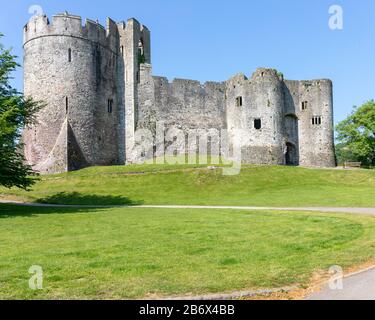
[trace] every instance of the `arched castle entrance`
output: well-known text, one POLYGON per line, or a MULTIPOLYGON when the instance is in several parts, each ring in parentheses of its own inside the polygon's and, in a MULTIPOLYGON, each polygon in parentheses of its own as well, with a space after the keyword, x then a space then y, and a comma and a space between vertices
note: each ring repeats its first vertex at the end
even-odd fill
POLYGON ((285 163, 286 165, 295 166, 299 165, 298 154, 298 153, 297 149, 295 145, 287 141, 286 146, 285 159, 285 163))

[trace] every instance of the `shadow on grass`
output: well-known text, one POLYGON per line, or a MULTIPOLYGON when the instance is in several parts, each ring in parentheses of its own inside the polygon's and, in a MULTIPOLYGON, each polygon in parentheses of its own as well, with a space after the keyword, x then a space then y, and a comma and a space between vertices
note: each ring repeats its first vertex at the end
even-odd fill
POLYGON ((69 205, 79 205, 100 206, 123 205, 127 205, 131 206, 136 205, 142 205, 144 201, 140 200, 136 201, 122 196, 102 195, 88 194, 90 195, 83 194, 76 192, 66 193, 68 192, 62 192, 57 194, 38 199, 36 201, 37 203, 46 204, 69 205))
POLYGON ((30 206, 14 204, 0 204, 0 219, 7 219, 21 217, 27 217, 31 218, 39 215, 60 214, 67 214, 88 213, 93 213, 103 211, 109 209, 101 208, 91 208, 69 207, 42 207, 30 206))
POLYGON ((83 195, 77 192, 71 193, 66 193, 64 192, 37 200, 37 203, 41 204, 41 206, 36 205, 8 204, 0 204, 0 218, 32 217, 37 215, 52 214, 65 214, 86 213, 101 212, 117 206, 131 206, 143 204, 143 201, 134 201, 126 197, 116 196, 83 195), (55 205, 57 206, 43 206, 43 204, 55 205), (59 205, 69 205, 65 207, 59 205), (88 207, 79 207, 81 206, 90 206, 88 207), (72 204, 72 208, 68 206, 72 204))
POLYGON ((102 196, 94 194, 82 194, 78 192, 61 192, 47 197, 41 198, 36 200, 37 203, 46 204, 72 205, 102 206, 109 206, 113 205, 118 206, 134 206, 143 204, 143 201, 135 201, 123 196, 102 196))
POLYGON ((0 204, 0 218, 31 217, 44 214, 68 214, 83 213, 98 212, 108 210, 109 208, 119 206, 134 206, 143 204, 143 201, 135 201, 123 196, 117 196, 83 195, 77 192, 69 193, 63 192, 54 195, 39 199, 35 202, 42 205, 40 206, 36 205, 0 204), (42 206, 44 204, 55 205, 57 206, 42 206), (66 207, 58 205, 69 205, 66 207), (80 206, 90 206, 88 207, 78 207, 80 206), (72 208, 68 206, 72 204, 72 208))

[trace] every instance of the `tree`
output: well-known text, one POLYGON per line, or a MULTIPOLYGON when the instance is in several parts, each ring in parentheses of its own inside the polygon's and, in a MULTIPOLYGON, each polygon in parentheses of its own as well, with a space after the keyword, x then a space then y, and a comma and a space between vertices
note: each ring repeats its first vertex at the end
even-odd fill
MULTIPOLYGON (((0 42, 0 185, 4 186, 8 188, 15 187, 21 188, 26 190, 35 183, 37 174, 32 170, 31 166, 25 164, 25 160, 23 155, 20 151, 23 146, 21 140, 22 129, 34 123, 35 123, 35 115, 43 106, 42 102, 37 102, 30 98, 25 97, 10 85, 11 74, 19 66, 15 60, 17 58, 12 55, 10 50, 6 50, 0 42)), ((0 35, 1 40, 2 34, 0 35)))
POLYGON ((339 164, 343 164, 346 162, 355 162, 359 161, 358 159, 347 146, 346 144, 342 143, 337 143, 335 147, 337 162, 339 164))
POLYGON ((375 101, 370 101, 358 108, 355 107, 351 115, 346 119, 337 125, 336 129, 337 135, 337 139, 340 152, 345 156, 350 157, 346 160, 353 160, 360 161, 365 165, 370 166, 375 165, 375 101))

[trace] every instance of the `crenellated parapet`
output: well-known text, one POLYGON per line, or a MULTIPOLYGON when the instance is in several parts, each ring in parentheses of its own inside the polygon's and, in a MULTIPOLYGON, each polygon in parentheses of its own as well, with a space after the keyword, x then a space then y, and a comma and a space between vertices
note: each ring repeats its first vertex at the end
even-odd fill
POLYGON ((47 15, 33 16, 28 23, 24 27, 24 45, 30 41, 38 38, 45 37, 61 36, 77 38, 96 43, 117 53, 118 51, 118 40, 119 36, 117 23, 107 17, 107 23, 106 27, 102 26, 99 22, 88 19, 87 18, 83 26, 81 16, 72 15, 68 13, 54 15, 51 22, 47 15))
POLYGON ((251 80, 254 81, 265 81, 263 80, 277 81, 282 80, 282 75, 278 73, 279 72, 275 69, 267 68, 258 68, 252 75, 251 80))
POLYGON ((273 82, 274 84, 278 84, 284 80, 282 74, 277 71, 276 69, 266 68, 259 68, 252 74, 251 78, 247 78, 245 74, 241 73, 239 73, 227 80, 227 85, 229 88, 233 88, 237 85, 248 85, 256 83, 268 83, 273 82))

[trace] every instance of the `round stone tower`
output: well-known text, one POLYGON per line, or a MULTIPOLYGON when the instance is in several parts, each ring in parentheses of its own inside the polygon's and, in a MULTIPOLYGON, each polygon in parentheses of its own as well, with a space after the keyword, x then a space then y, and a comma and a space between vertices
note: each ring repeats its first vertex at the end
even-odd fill
POLYGON ((32 18, 24 28, 24 92, 26 96, 30 96, 37 100, 44 101, 47 105, 37 116, 38 123, 32 128, 25 130, 24 137, 26 158, 38 171, 51 173, 77 169, 87 166, 105 164, 116 164, 118 160, 117 133, 117 119, 116 67, 119 51, 117 26, 113 21, 108 20, 107 30, 96 22, 87 20, 86 25, 82 26, 81 18, 66 13, 53 16, 52 24, 45 15, 32 18))

